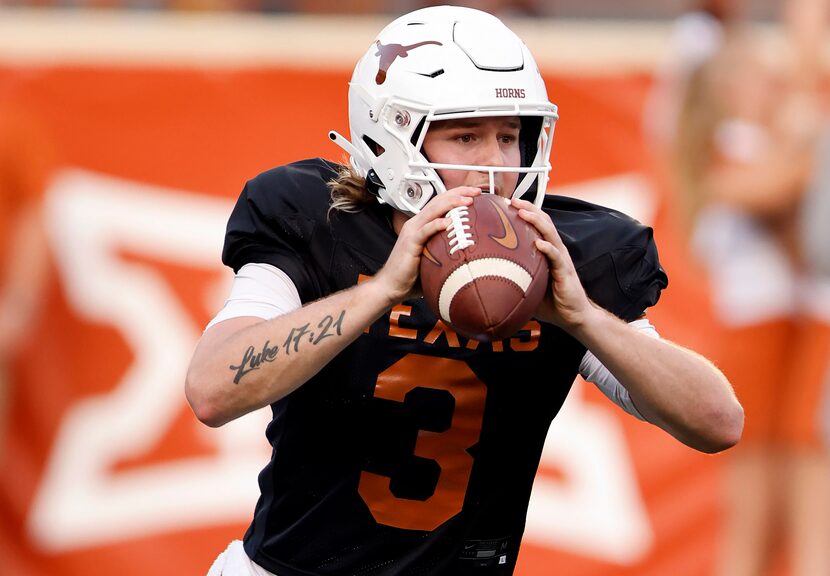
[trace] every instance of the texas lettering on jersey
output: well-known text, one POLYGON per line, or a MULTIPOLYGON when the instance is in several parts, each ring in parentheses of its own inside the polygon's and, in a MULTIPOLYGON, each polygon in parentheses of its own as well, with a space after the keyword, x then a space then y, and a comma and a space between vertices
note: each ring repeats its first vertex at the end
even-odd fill
MULTIPOLYGON (((443 337, 445 344, 451 348, 464 348, 468 350, 476 350, 480 346, 491 347, 493 352, 502 352, 508 350, 519 352, 528 352, 536 349, 541 331, 540 323, 535 320, 529 320, 525 325, 514 337, 504 340, 489 342, 480 342, 476 340, 461 337, 450 327, 440 319, 436 318, 434 325, 425 335, 419 337, 419 330, 406 325, 406 319, 412 314, 412 305, 400 304, 393 307, 388 316, 388 325, 387 334, 393 338, 400 338, 419 341, 428 344, 435 344, 443 337)), ((370 278, 365 275, 360 275, 358 281, 362 282, 370 278)), ((366 328, 365 333, 369 333, 373 326, 366 328)))

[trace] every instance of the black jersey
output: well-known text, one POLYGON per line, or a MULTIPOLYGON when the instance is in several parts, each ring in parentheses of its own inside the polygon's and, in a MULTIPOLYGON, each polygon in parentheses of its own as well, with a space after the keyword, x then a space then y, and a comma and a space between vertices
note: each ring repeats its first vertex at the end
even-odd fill
MULTIPOLYGON (((273 447, 271 460, 258 477, 261 494, 244 540, 247 553, 257 563, 280 576, 319 575, 509 575, 513 572, 524 528, 529 497, 548 428, 570 390, 586 349, 558 327, 532 320, 512 338, 485 344, 458 336, 435 317, 421 298, 394 307, 300 388, 272 405, 273 418, 265 434, 273 447)), ((329 210, 330 195, 326 182, 335 177, 337 166, 315 158, 267 171, 248 182, 230 217, 222 260, 235 271, 248 262, 270 263, 289 274, 305 304, 350 286, 378 272, 396 242, 388 206, 373 204, 355 214, 329 210)), ((626 321, 635 319, 656 302, 667 281, 659 262, 650 229, 617 212, 573 199, 549 195, 543 203, 566 243, 588 296, 626 321)))

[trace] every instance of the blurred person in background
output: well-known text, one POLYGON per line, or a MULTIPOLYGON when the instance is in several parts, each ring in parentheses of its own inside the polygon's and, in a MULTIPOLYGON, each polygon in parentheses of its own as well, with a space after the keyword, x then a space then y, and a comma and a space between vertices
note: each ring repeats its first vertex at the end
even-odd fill
POLYGON ((6 426, 6 411, 14 385, 11 375, 11 365, 26 342, 29 330, 39 309, 50 268, 46 235, 41 210, 43 195, 52 172, 54 158, 41 124, 12 97, 11 90, 0 87, 0 448, 4 445, 6 426))
POLYGON ((653 141, 663 146, 689 243, 707 273, 714 310, 723 329, 713 359, 734 384, 747 416, 742 444, 728 457, 724 499, 724 531, 717 573, 723 576, 757 576, 773 573, 783 550, 788 550, 791 574, 798 576, 830 574, 830 480, 827 449, 822 440, 822 400, 826 391, 827 338, 817 338, 817 328, 804 307, 805 270, 799 242, 802 206, 811 176, 819 123, 815 71, 809 79, 803 65, 806 54, 814 59, 824 26, 824 0, 794 0, 785 6, 786 48, 774 62, 748 28, 710 8, 680 20, 676 38, 697 38, 698 44, 681 42, 674 69, 680 71, 654 100, 663 130, 652 130, 653 141))
POLYGON ((791 381, 793 387, 805 384, 817 411, 800 422, 800 437, 810 439, 796 459, 790 472, 793 477, 792 518, 791 526, 794 554, 795 574, 830 574, 830 447, 830 113, 826 94, 828 62, 826 58, 827 32, 830 21, 830 0, 790 0, 785 4, 784 21, 793 46, 794 62, 793 82, 797 98, 794 103, 814 130, 820 131, 813 159, 812 171, 797 215, 795 244, 801 279, 799 295, 800 311, 798 329, 798 349, 793 357, 791 381), (821 436, 818 440, 814 431, 817 425, 821 436))

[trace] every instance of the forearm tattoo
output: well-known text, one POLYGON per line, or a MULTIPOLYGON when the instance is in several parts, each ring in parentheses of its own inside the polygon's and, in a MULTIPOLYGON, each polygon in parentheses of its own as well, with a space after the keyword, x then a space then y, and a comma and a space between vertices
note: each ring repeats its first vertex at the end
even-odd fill
POLYGON ((271 346, 270 340, 266 340, 259 350, 253 344, 247 347, 238 365, 230 365, 229 369, 236 372, 233 380, 235 384, 239 384, 242 378, 250 372, 258 369, 266 362, 273 362, 280 356, 288 356, 293 353, 299 352, 301 345, 305 346, 310 345, 315 346, 325 339, 332 336, 341 336, 345 310, 342 310, 336 317, 329 315, 324 316, 312 330, 310 322, 291 328, 283 343, 271 346))

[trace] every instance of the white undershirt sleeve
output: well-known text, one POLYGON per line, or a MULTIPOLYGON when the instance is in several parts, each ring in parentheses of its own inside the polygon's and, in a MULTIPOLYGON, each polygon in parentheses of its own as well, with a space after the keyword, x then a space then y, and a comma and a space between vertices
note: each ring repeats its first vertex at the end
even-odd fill
POLYGON ((250 263, 243 266, 235 275, 230 294, 223 307, 209 323, 206 329, 221 321, 242 316, 251 316, 268 319, 288 313, 301 307, 302 303, 296 287, 286 273, 273 265, 261 263, 250 263))
MULTIPOLYGON (((641 420, 646 420, 633 403, 627 390, 591 352, 587 351, 582 360, 579 369, 579 373, 585 380, 594 384, 607 397, 625 411, 641 420)), ((659 338, 659 334, 648 319, 642 318, 629 323, 635 328, 652 337, 659 338)))

